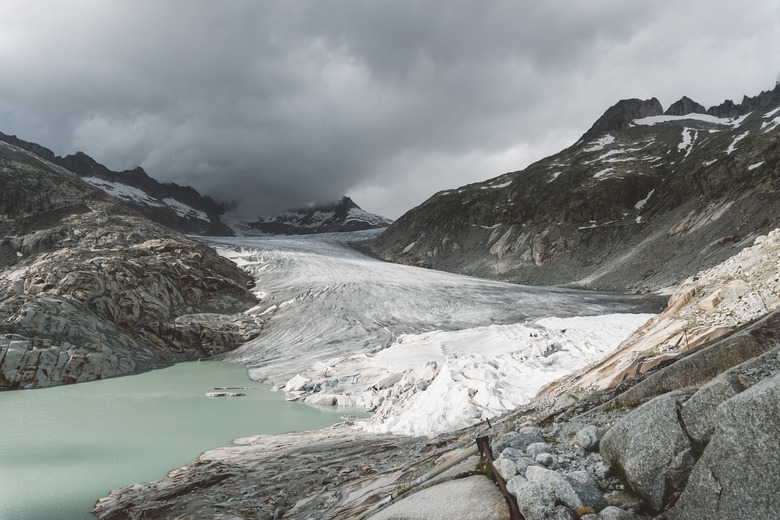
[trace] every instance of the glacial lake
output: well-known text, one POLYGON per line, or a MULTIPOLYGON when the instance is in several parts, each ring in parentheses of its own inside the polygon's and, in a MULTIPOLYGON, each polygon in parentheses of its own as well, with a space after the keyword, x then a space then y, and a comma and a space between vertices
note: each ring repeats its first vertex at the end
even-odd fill
POLYGON ((234 438, 263 433, 279 433, 320 428, 339 422, 344 414, 368 416, 353 409, 317 407, 285 401, 283 392, 276 392, 251 380, 243 366, 218 362, 192 362, 139 374, 100 381, 43 389, 0 392, 0 419, 2 439, 0 446, 0 520, 72 520, 95 519, 89 512, 96 501, 116 487, 163 478, 170 471, 194 461, 203 451, 232 444, 234 438), (216 387, 246 387, 245 397, 227 398, 205 397, 216 387))

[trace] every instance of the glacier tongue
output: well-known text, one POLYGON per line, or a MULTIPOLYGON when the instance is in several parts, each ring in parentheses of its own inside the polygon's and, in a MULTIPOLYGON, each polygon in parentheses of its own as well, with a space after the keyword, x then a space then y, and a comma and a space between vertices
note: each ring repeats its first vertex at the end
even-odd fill
POLYGON ((285 387, 298 398, 312 404, 361 406, 377 412, 360 426, 371 431, 431 436, 444 431, 460 428, 512 409, 528 401, 545 384, 600 358, 650 317, 651 303, 639 297, 550 288, 526 287, 383 262, 361 255, 347 244, 376 236, 376 231, 311 236, 207 239, 224 255, 255 275, 260 304, 249 312, 265 315, 270 320, 263 334, 227 356, 227 360, 248 365, 252 378, 285 387))

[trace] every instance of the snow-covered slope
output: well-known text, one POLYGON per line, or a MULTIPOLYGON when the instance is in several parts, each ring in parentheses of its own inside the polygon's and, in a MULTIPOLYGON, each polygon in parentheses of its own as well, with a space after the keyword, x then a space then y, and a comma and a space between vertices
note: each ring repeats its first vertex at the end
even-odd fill
POLYGON ((274 216, 261 219, 256 222, 240 225, 235 230, 242 234, 256 234, 289 235, 356 231, 370 229, 383 228, 391 225, 392 221, 384 217, 367 212, 362 209, 347 196, 335 203, 314 205, 304 208, 287 210, 274 216))
POLYGON ((509 410, 533 396, 541 386, 600 357, 650 317, 646 312, 660 308, 643 298, 551 288, 526 287, 378 261, 349 248, 347 243, 372 237, 377 231, 299 236, 207 239, 224 255, 255 275, 260 305, 251 311, 270 319, 262 335, 227 356, 228 360, 249 366, 252 378, 282 386, 311 403, 355 405, 378 410, 369 429, 407 434, 431 434, 467 425, 509 410))

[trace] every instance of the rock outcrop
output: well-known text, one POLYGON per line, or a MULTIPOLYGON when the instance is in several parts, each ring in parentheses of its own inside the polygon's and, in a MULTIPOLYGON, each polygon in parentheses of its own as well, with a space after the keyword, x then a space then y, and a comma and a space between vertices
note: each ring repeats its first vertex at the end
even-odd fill
POLYGON ((23 150, 5 144, 0 147, 0 232, 0 254, 0 389, 36 388, 92 380, 163 366, 179 361, 208 358, 234 348, 260 333, 262 321, 249 315, 234 315, 256 302, 249 290, 252 280, 246 273, 211 249, 149 221, 112 197, 82 181, 75 175, 23 150))

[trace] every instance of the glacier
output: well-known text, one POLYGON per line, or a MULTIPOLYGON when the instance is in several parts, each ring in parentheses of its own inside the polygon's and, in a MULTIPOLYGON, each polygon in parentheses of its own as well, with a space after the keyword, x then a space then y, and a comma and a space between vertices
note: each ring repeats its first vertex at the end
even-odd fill
POLYGON ((253 275, 259 304, 248 312, 264 316, 268 323, 260 336, 226 355, 224 360, 248 366, 251 378, 288 392, 290 398, 318 405, 358 406, 374 411, 372 418, 357 422, 358 427, 377 432, 431 436, 489 419, 529 401, 542 386, 603 357, 662 307, 657 300, 645 297, 549 287, 529 287, 384 262, 361 253, 352 245, 374 238, 381 230, 296 236, 202 238, 219 252, 253 275))

